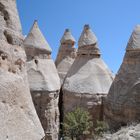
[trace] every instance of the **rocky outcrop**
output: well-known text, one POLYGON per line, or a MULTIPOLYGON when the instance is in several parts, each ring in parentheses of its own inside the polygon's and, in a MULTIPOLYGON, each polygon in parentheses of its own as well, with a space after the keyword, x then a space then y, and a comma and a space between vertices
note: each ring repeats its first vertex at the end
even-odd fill
POLYGON ((41 122, 46 134, 46 140, 56 140, 58 139, 59 127, 59 113, 58 104, 60 85, 60 80, 58 75, 57 70, 53 61, 50 57, 51 53, 51 49, 49 45, 42 34, 38 26, 37 22, 36 20, 30 32, 24 41, 25 50, 27 55, 27 69, 29 82, 30 86, 30 90, 32 95, 33 100, 36 110, 41 122))
POLYGON ((102 119, 103 110, 102 109, 102 97, 106 96, 113 80, 113 76, 111 72, 103 61, 100 56, 100 52, 98 46, 97 38, 91 30, 89 26, 90 25, 85 25, 82 33, 78 43, 78 55, 75 60, 69 71, 65 80, 62 88, 63 92, 64 112, 64 114, 72 110, 77 107, 81 107, 89 110, 92 116, 93 116, 93 120, 100 119, 102 119))
POLYGON ((62 38, 60 42, 61 43, 57 57, 55 62, 56 64, 56 65, 58 72, 59 75, 61 80, 61 83, 62 85, 65 78, 67 73, 74 61, 76 57, 76 49, 74 48, 75 42, 75 40, 71 33, 69 29, 66 29, 62 38))
POLYGON ((139 25, 137 26, 136 26, 131 36, 127 46, 125 55, 121 66, 112 85, 106 100, 105 101, 105 112, 106 118, 111 128, 118 128, 121 126, 134 121, 140 121, 140 93, 139 95, 140 87, 140 70, 139 72, 140 66, 140 25, 139 25))
POLYGON ((23 37, 22 37, 20 21, 19 20, 18 13, 16 7, 16 0, 0 0, 0 56, 0 129, 1 127, 0 134, 0 139, 3 140, 40 140, 44 137, 44 133, 41 125, 33 105, 29 89, 27 78, 26 67, 25 68, 26 57, 25 53, 21 46, 22 46, 23 37))
POLYGON ((104 134, 103 137, 98 139, 99 140, 139 140, 140 138, 140 124, 136 124, 138 125, 133 125, 121 128, 119 131, 113 134, 104 134))

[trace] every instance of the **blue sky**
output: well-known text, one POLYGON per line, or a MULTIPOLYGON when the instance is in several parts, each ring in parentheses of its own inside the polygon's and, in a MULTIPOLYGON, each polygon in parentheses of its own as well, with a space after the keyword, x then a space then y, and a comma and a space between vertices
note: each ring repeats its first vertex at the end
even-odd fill
MULTIPOLYGON (((59 46, 59 42, 64 32, 65 28, 70 28, 77 42, 82 31, 84 24, 89 24, 96 35, 98 39, 100 48, 102 55, 102 57, 111 70, 115 73, 117 72, 122 62, 125 51, 126 46, 133 29, 135 25, 140 24, 140 0, 17 0, 17 4, 22 25, 23 30, 23 34, 27 35, 32 25, 34 20, 37 19, 41 30, 50 45, 53 50, 52 57, 55 60, 59 46)), ((76 46, 77 48, 77 43, 76 46)))

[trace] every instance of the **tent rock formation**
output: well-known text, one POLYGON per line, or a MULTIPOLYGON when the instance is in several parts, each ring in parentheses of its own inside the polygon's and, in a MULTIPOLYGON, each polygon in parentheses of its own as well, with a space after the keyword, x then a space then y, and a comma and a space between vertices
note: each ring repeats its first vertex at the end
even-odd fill
POLYGON ((61 80, 61 83, 62 85, 65 78, 67 73, 74 61, 76 57, 76 49, 74 48, 75 42, 75 40, 71 33, 69 29, 66 29, 62 38, 60 42, 61 43, 57 57, 56 62, 55 61, 57 69, 61 80))
POLYGON ((113 75, 104 62, 100 57, 100 52, 98 46, 97 39, 93 32, 91 30, 89 26, 90 25, 85 25, 82 33, 79 40, 78 45, 79 45, 78 50, 78 55, 75 60, 69 71, 65 80, 62 88, 63 92, 64 112, 64 114, 68 112, 73 110, 76 107, 81 107, 89 110, 94 119, 92 120, 98 119, 102 119, 102 97, 107 95, 109 89, 113 80, 113 75))
POLYGON ((106 100, 105 101, 105 115, 107 120, 110 125, 110 127, 116 129, 123 125, 125 125, 128 123, 134 122, 136 121, 140 121, 140 93, 139 95, 140 87, 140 25, 136 26, 131 36, 127 46, 125 55, 121 66, 112 85, 106 100))
POLYGON ((60 85, 60 80, 58 75, 57 70, 53 61, 50 57, 51 53, 51 49, 49 45, 46 41, 40 30, 38 26, 37 21, 35 21, 33 26, 30 32, 24 41, 25 50, 27 55, 27 70, 30 87, 30 89, 36 110, 41 122, 46 134, 46 140, 56 140, 58 139, 59 127, 59 113, 58 104, 60 85))

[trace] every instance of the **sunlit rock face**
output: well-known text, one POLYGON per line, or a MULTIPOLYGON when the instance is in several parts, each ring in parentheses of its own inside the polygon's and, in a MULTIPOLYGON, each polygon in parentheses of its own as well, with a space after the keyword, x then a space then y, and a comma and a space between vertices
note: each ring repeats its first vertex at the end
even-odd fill
POLYGON ((140 89, 140 42, 140 25, 139 25, 137 26, 136 26, 131 36, 127 46, 125 55, 121 66, 112 85, 108 95, 105 101, 105 113, 106 119, 110 125, 110 127, 116 129, 123 125, 125 125, 128 123, 134 122, 136 121, 140 121, 140 93, 139 95, 140 89))
POLYGON ((30 89, 35 107, 45 132, 46 136, 46 140, 56 140, 58 139, 59 127, 59 113, 58 104, 60 85, 60 79, 58 75, 57 70, 53 61, 51 58, 51 49, 49 45, 42 34, 37 23, 37 21, 35 21, 33 26, 30 31, 27 37, 25 38, 24 43, 25 49, 27 56, 27 68, 28 78, 30 86, 30 89))
POLYGON ((62 38, 60 42, 60 46, 57 57, 55 63, 59 74, 61 81, 61 83, 62 85, 65 78, 67 73, 74 61, 76 57, 76 49, 74 48, 75 42, 75 40, 71 33, 69 29, 66 29, 62 38))
POLYGON ((1 114, 0 121, 0 129, 1 127, 0 135, 0 139, 3 140, 39 140, 43 138, 45 134, 44 133, 42 127, 35 110, 32 101, 29 89, 27 78, 26 68, 25 64, 26 60, 26 56, 24 50, 22 49, 23 37, 21 31, 21 27, 19 18, 16 6, 16 0, 0 0, 0 56, 0 110, 1 114))
POLYGON ((101 58, 100 55, 100 51, 98 47, 98 43, 97 39, 95 35, 91 30, 89 26, 90 25, 85 25, 82 33, 79 40, 78 45, 78 55, 75 60, 73 64, 68 72, 66 79, 65 79, 63 87, 62 88, 63 92, 64 112, 65 115, 68 112, 73 110, 74 108, 79 107, 83 108, 89 111, 93 118, 93 120, 98 120, 103 118, 102 97, 106 96, 113 80, 113 75, 104 62, 101 58))

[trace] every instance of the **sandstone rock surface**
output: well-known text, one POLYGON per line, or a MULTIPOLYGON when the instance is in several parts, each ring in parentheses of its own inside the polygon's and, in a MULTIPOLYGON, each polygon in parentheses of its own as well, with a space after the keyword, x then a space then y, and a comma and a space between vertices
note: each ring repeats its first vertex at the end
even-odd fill
POLYGON ((23 41, 23 39, 21 31, 21 27, 16 6, 16 0, 0 0, 0 24, 1 22, 0 31, 0 113, 0 139, 3 140, 40 140, 44 137, 44 133, 41 125, 33 105, 30 93, 27 79, 26 66, 25 67, 26 57, 25 52, 22 48, 21 46, 23 41))
POLYGON ((25 49, 27 56, 27 69, 29 82, 30 86, 30 90, 32 95, 33 100, 36 110, 46 134, 46 140, 56 140, 58 139, 59 127, 59 114, 58 103, 59 97, 60 83, 60 79, 58 75, 57 70, 53 61, 50 57, 51 53, 51 49, 47 42, 43 36, 36 21, 35 22, 30 32, 24 41, 25 49))
POLYGON ((78 55, 75 60, 73 64, 68 72, 67 76, 64 82, 63 88, 63 91, 64 113, 66 113, 72 110, 76 107, 81 107, 89 110, 92 116, 93 116, 93 120, 100 119, 102 119, 102 101, 102 97, 107 95, 108 92, 110 87, 113 80, 113 75, 104 62, 100 57, 100 52, 98 46, 97 39, 94 34, 91 30, 89 26, 90 25, 85 25, 84 29, 79 40, 78 55))
POLYGON ((125 124, 137 121, 140 121, 140 93, 139 95, 140 87, 140 73, 139 68, 140 70, 140 25, 139 25, 137 26, 136 26, 131 36, 127 46, 125 55, 121 66, 112 85, 106 100, 105 101, 105 115, 107 120, 110 125, 111 128, 118 128, 122 125, 127 125, 125 124))
POLYGON ((65 78, 67 73, 74 61, 76 57, 76 49, 74 48, 75 42, 75 40, 71 33, 69 29, 66 29, 62 38, 60 42, 61 43, 57 57, 55 63, 59 74, 61 81, 61 83, 62 85, 65 78))

